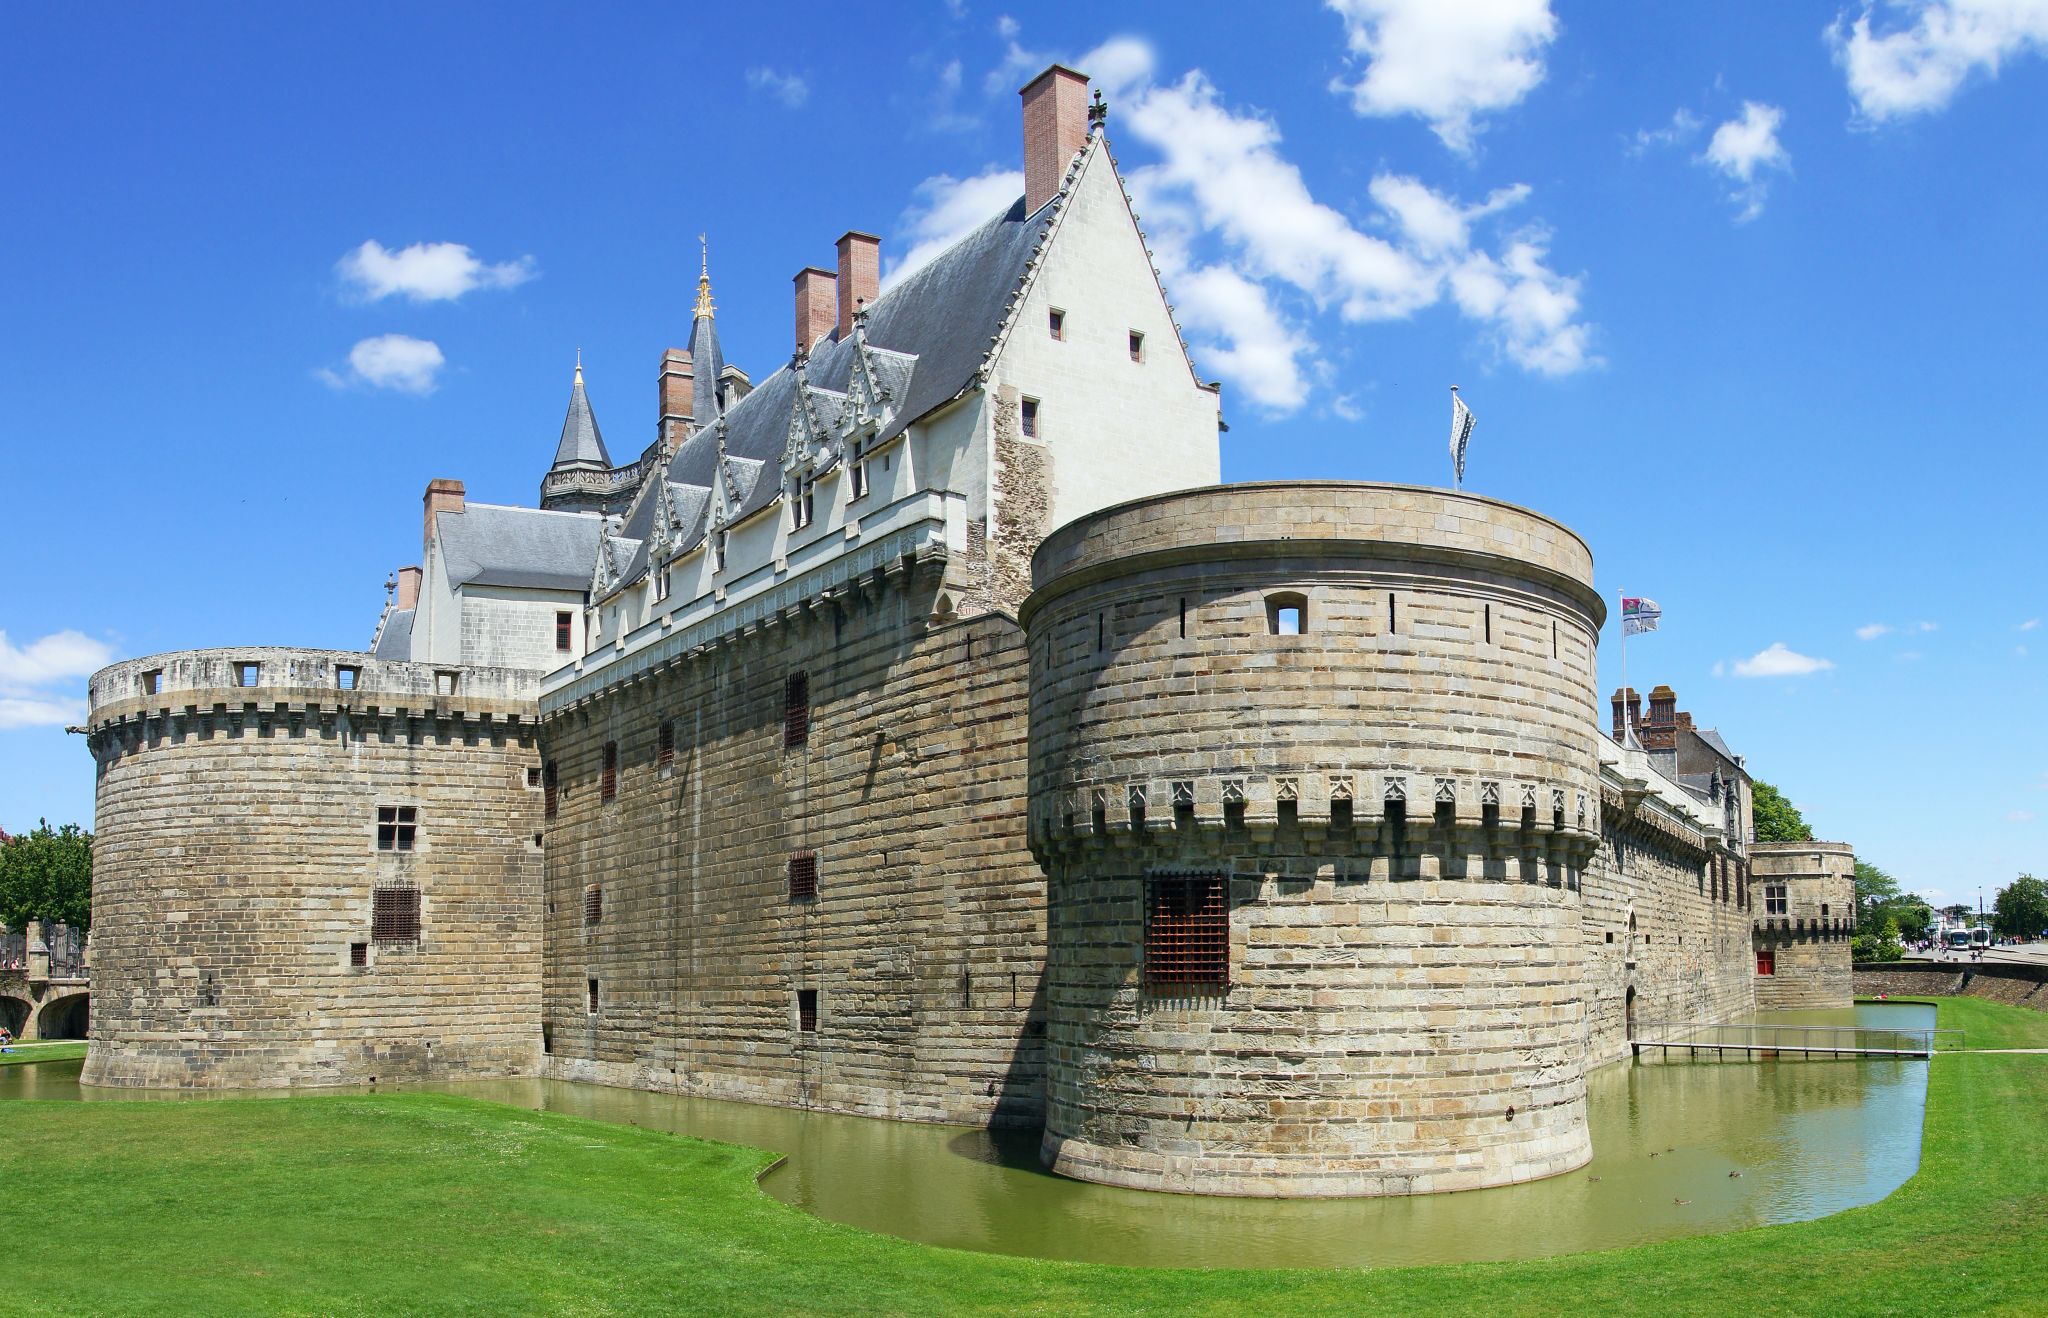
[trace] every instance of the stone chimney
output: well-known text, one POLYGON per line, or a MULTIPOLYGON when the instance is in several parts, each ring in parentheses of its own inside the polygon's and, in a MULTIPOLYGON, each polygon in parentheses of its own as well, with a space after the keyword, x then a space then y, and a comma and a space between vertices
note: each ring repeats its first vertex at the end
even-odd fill
POLYGON ((837 276, 838 304, 837 330, 842 339, 851 333, 855 311, 864 304, 872 306, 879 294, 879 237, 851 229, 837 240, 838 272, 837 276))
POLYGON ((416 608, 423 574, 420 566, 401 567, 396 574, 397 582, 395 608, 399 610, 410 610, 416 608))
POLYGON ((1641 728, 1640 696, 1634 689, 1624 687, 1616 690, 1611 699, 1613 717, 1612 736, 1617 743, 1624 743, 1626 728, 1631 725, 1641 728))
POLYGON ((1087 76, 1055 63, 1022 89, 1026 214, 1034 213, 1057 193, 1069 164, 1087 142, 1087 76))
POLYGON ((795 292, 795 345, 797 350, 807 352, 834 330, 837 316, 837 280, 833 272, 808 265, 794 276, 795 292))
POLYGON ((423 497, 424 514, 423 551, 434 539, 436 515, 444 511, 459 513, 465 509, 465 490, 462 481, 443 478, 437 478, 429 482, 423 497))

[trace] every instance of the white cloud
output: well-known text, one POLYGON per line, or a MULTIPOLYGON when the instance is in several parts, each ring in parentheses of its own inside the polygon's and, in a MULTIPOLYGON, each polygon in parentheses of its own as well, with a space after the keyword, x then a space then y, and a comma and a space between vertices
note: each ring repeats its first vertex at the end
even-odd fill
POLYGON ((1730 197, 1742 207, 1738 222, 1746 222, 1760 215, 1769 190, 1768 172, 1789 170, 1790 157, 1776 137, 1784 116, 1780 108, 1746 100, 1741 117, 1720 123, 1699 160, 1725 175, 1731 185, 1730 197))
POLYGON ((900 221, 899 232, 910 244, 903 257, 891 265, 883 282, 885 291, 1013 203, 1024 190, 1023 171, 992 166, 981 174, 962 180, 943 174, 926 179, 916 187, 913 202, 900 221))
POLYGON ((1373 117, 1413 115, 1426 120, 1448 148, 1461 153, 1471 152, 1478 116, 1517 104, 1545 77, 1544 55, 1559 27, 1545 0, 1327 0, 1343 21, 1349 55, 1363 67, 1351 80, 1335 79, 1331 89, 1348 94, 1356 114, 1373 117))
POLYGON ((1731 667, 1735 676, 1748 678, 1802 676, 1834 668, 1832 661, 1800 654, 1791 650, 1783 642, 1775 642, 1764 650, 1747 659, 1735 661, 1731 667))
POLYGON ((1860 640, 1867 642, 1887 634, 1893 630, 1889 625, 1873 622, 1856 628, 1854 634, 1860 640))
POLYGON ((354 296, 364 301, 375 301, 398 294, 416 302, 453 300, 478 289, 509 288, 528 281, 538 273, 531 255, 498 264, 485 264, 465 245, 447 242, 414 244, 393 252, 374 240, 369 240, 337 262, 337 271, 354 296))
POLYGON ((2041 624, 2041 619, 2037 618, 2033 618, 2022 622, 2018 625, 2017 630, 2023 632, 2029 632, 2038 628, 2041 624))
POLYGON ((1597 362, 1590 349, 1590 327, 1577 321, 1579 280, 1559 275, 1548 268, 1545 238, 1532 233, 1512 242, 1499 258, 1478 252, 1467 256, 1449 277, 1457 304, 1468 316, 1493 323, 1500 348, 1523 368, 1547 375, 1571 374, 1597 362))
POLYGON ((801 108, 808 98, 809 88, 805 79, 794 72, 784 73, 768 67, 758 66, 747 69, 746 78, 749 88, 764 92, 782 103, 787 109, 801 108))
POLYGON ((1263 286, 1226 267, 1210 265, 1179 270, 1173 281, 1178 316, 1189 335, 1204 339, 1201 360, 1244 391, 1258 407, 1277 412, 1295 411, 1307 398, 1309 387, 1300 359, 1312 349, 1308 341, 1284 321, 1263 286))
POLYGON ((363 385, 419 395, 430 393, 436 387, 438 373, 445 364, 444 356, 436 343, 400 334, 387 334, 359 341, 350 351, 348 372, 343 374, 324 368, 317 372, 319 378, 335 388, 363 385))
POLYGON ((1628 141, 1625 152, 1632 156, 1640 156, 1652 150, 1678 146, 1690 142, 1703 126, 1703 121, 1689 110, 1680 107, 1674 114, 1669 124, 1665 128, 1638 130, 1628 141))
POLYGON ((2006 58, 2048 50, 2048 4, 2038 0, 1918 0, 1887 6, 1913 16, 1910 25, 1881 32, 1873 30, 1871 4, 1867 3, 1852 22, 1846 10, 1827 31, 1836 61, 1844 72, 1851 95, 1862 118, 1873 124, 1943 109, 1971 75, 1979 71, 1994 77, 2006 58))
POLYGON ((1924 658, 1923 652, 1917 650, 1902 651, 1896 656, 1897 662, 1910 663, 1916 662, 1924 658))
POLYGON ((2038 818, 2037 812, 2027 809, 2014 809, 2006 813, 2005 818, 2008 823, 2024 823, 2031 822, 2038 818))
POLYGON ((1717 678, 1725 676, 1727 671, 1727 664, 1723 661, 1717 661, 1712 665, 1711 672, 1712 676, 1717 678))
POLYGON ((1033 77, 1054 61, 1052 57, 1023 47, 1017 39, 1021 29, 1016 20, 1007 14, 999 16, 995 30, 1005 43, 1005 52, 1000 62, 983 78, 984 91, 991 96, 1020 90, 1026 79, 1033 77))
POLYGON ((1365 414, 1364 409, 1352 394, 1344 394, 1332 398, 1328 404, 1331 414, 1343 421, 1354 422, 1362 420, 1365 414))
POLYGON ((1931 621, 1920 621, 1915 624, 1913 630, 1919 633, 1930 633, 1939 630, 1939 624, 1931 621))
POLYGON ((112 647, 71 629, 47 635, 18 647, 0 630, 0 731, 35 726, 63 726, 83 721, 86 711, 85 700, 55 689, 84 678, 112 660, 112 647))

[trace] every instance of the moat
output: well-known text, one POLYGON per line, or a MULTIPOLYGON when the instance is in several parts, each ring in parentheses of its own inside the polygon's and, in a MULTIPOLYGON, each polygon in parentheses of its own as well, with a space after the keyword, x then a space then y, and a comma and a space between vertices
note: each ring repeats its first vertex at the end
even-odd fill
MULTIPOLYGON (((540 1080, 442 1084, 434 1090, 780 1151, 787 1159, 762 1180, 768 1194, 827 1220, 935 1245, 1048 1258, 1153 1266, 1390 1266, 1539 1257, 1813 1218, 1883 1199, 1918 1168, 1928 1063, 1914 1059, 1612 1065, 1590 1077, 1589 1108, 1595 1157, 1584 1169, 1522 1186, 1406 1198, 1275 1201, 1184 1196, 1115 1189, 1051 1176, 1037 1165, 1037 1131, 995 1132, 893 1122, 540 1080)), ((79 1062, 0 1068, 0 1098, 113 1100, 193 1097, 184 1093, 88 1090, 77 1083, 79 1062)), ((1863 1004, 1854 1010, 1857 1024, 1931 1028, 1932 1006, 1863 1004)), ((1772 1013, 1770 1019, 1820 1020, 1817 1013, 1772 1013)))

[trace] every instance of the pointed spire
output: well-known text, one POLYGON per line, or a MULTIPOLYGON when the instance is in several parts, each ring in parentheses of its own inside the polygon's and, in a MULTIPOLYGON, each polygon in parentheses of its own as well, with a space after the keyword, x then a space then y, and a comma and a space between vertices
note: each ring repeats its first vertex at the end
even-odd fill
POLYGON ((579 348, 577 354, 570 399, 552 469, 576 466, 608 469, 612 466, 586 393, 579 348))
POLYGON ((705 234, 700 233, 701 263, 697 294, 694 314, 695 318, 712 318, 715 314, 708 271, 708 241, 705 234))
POLYGON ((694 366, 692 414, 695 425, 701 427, 722 413, 719 380, 725 365, 718 341, 708 267, 708 240, 700 233, 702 253, 694 320, 689 347, 694 366))

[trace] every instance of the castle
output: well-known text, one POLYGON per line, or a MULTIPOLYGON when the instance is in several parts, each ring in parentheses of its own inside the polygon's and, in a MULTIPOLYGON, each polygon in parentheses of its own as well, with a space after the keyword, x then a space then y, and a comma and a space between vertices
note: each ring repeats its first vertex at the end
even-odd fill
POLYGON ((472 504, 454 480, 427 487, 421 564, 404 569, 369 650, 205 649, 115 663, 92 678, 89 741, 99 769, 92 1040, 88 1084, 249 1088, 521 1073, 923 1121, 1042 1126, 1045 1160, 1062 1174, 1135 1187, 1246 1195, 1388 1195, 1494 1185, 1566 1171, 1589 1158, 1585 1080, 1650 1022, 1726 1021, 1760 1006, 1848 1001, 1848 849, 1753 845, 1746 769, 1664 689, 1615 696, 1616 736, 1597 726, 1594 653, 1605 613, 1585 543, 1540 513, 1460 492, 1351 482, 1220 485, 1219 400, 1187 354, 1081 75, 1055 65, 1023 89, 1024 196, 885 292, 875 237, 840 237, 836 267, 795 274, 794 356, 758 384, 722 359, 708 267, 701 272, 689 346, 661 355, 656 437, 633 462, 613 462, 579 368, 538 509, 472 504))

